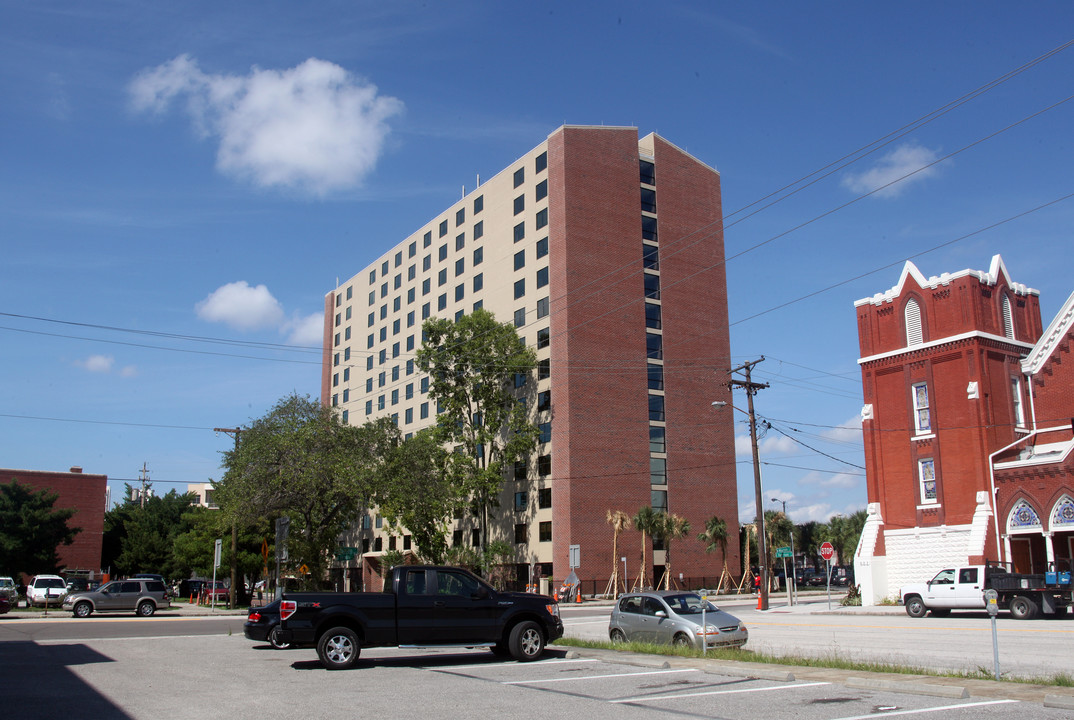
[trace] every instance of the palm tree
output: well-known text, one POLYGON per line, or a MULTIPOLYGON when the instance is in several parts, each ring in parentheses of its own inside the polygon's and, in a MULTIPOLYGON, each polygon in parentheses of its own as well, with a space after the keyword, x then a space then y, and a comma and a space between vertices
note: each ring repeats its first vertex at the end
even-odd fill
POLYGON ((726 521, 717 516, 712 516, 706 522, 705 530, 698 534, 698 540, 705 544, 705 552, 711 553, 717 550, 721 551, 722 570, 720 586, 722 586, 723 575, 728 575, 726 565, 726 553, 728 538, 726 521))
POLYGON ((660 524, 657 534, 665 540, 665 562, 664 585, 665 590, 669 590, 671 581, 671 558, 670 547, 672 540, 680 539, 688 535, 691 525, 690 520, 674 514, 660 513, 660 524))
MULTIPOLYGON (((607 512, 607 522, 613 527, 613 550, 612 555, 613 567, 608 589, 606 593, 614 597, 619 595, 619 556, 617 546, 619 534, 631 526, 631 519, 626 513, 620 510, 609 510, 607 512)), ((627 577, 622 578, 623 586, 623 591, 626 592, 627 577)))
POLYGON ((641 555, 639 575, 635 583, 635 588, 642 589, 648 587, 648 582, 646 560, 647 536, 651 534, 655 528, 658 514, 652 507, 645 506, 639 509, 631 520, 635 529, 641 533, 641 555))

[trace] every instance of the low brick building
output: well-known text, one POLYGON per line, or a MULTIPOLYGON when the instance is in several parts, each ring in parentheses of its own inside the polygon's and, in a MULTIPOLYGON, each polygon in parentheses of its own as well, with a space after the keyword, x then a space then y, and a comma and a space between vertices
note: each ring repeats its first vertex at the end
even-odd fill
MULTIPOLYGON (((38 492, 46 490, 59 496, 53 508, 60 509, 73 509, 77 512, 68 523, 70 527, 82 528, 71 545, 57 548, 61 566, 65 572, 91 573, 99 577, 101 567, 104 515, 106 510, 107 476, 103 475, 83 473, 81 467, 73 467, 67 472, 56 472, 33 470, 0 469, 0 484, 6 484, 16 480, 38 492)), ((7 572, 24 572, 23 568, 3 568, 7 572)))

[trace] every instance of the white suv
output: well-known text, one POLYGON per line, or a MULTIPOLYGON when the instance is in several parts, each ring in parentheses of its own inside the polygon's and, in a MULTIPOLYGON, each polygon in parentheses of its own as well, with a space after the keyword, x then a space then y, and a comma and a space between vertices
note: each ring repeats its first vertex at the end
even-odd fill
POLYGON ((29 606, 33 607, 42 606, 60 606, 65 595, 67 583, 63 578, 57 575, 37 575, 31 579, 26 591, 26 598, 29 606))

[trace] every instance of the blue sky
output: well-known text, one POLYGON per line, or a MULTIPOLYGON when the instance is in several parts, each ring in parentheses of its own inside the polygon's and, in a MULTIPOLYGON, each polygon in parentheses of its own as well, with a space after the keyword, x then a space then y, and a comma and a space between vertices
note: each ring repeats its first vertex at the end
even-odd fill
MULTIPOLYGON (((289 392, 319 393, 319 328, 324 295, 459 197, 534 146, 561 124, 631 125, 660 134, 722 172, 734 364, 765 356, 753 378, 772 385, 756 397, 757 412, 776 426, 761 441, 765 499, 784 499, 797 522, 858 510, 866 504, 859 412, 862 403, 853 301, 893 287, 907 257, 927 276, 988 266, 1001 253, 1013 279, 1040 290, 1045 325, 1071 291, 1072 155, 1074 47, 1022 68, 1070 40, 1074 7, 1066 3, 619 3, 367 2, 2 2, 0 6, 0 314, 0 467, 62 471, 73 465, 110 476, 114 500, 145 464, 158 492, 220 477, 219 456, 233 441, 211 429, 249 423, 289 392), (775 204, 755 202, 825 167, 831 173, 775 204), (906 127, 1019 68, 1016 74, 924 123, 906 127), (868 145, 875 150, 845 167, 829 166, 868 145)), ((740 423, 739 498, 743 520, 754 515, 747 429, 740 423)))

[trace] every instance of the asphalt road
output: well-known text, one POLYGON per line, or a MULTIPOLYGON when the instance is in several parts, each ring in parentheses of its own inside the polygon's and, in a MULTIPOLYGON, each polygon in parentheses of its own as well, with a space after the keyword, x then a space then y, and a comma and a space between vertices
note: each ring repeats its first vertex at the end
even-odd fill
MULTIPOLYGON (((1063 694, 1063 689, 1043 690, 1015 684, 977 683, 969 697, 946 698, 919 693, 913 678, 803 668, 793 669, 791 679, 780 666, 734 667, 734 663, 657 658, 602 651, 580 653, 554 648, 547 660, 526 664, 502 661, 486 651, 435 651, 367 650, 355 671, 325 672, 312 649, 278 651, 248 642, 242 635, 243 613, 193 617, 186 608, 149 618, 107 615, 77 620, 64 613, 46 618, 20 613, 0 617, 0 706, 18 717, 60 713, 99 720, 197 716, 201 718, 271 718, 347 715, 399 718, 434 714, 438 718, 531 718, 534 714, 628 718, 662 716, 814 720, 876 717, 885 714, 957 718, 1069 718, 1074 700, 1064 709, 1043 706, 1047 693, 1063 694), (851 675, 863 675, 865 684, 852 682, 851 675)), ((986 664, 991 665, 990 623, 986 617, 908 619, 905 615, 820 615, 774 608, 765 614, 742 604, 726 608, 742 618, 751 629, 750 647, 822 654, 929 657, 929 665, 956 664, 978 666, 982 636, 987 639, 986 664)), ((1000 643, 1011 665, 1066 670, 1074 665, 1070 647, 1074 621, 1001 621, 1000 643)), ((568 635, 606 638, 608 605, 586 604, 562 608, 568 635)))
POLYGON ((432 651, 368 650, 357 668, 337 673, 322 669, 312 649, 277 651, 253 644, 231 631, 233 619, 110 618, 33 620, 26 617, 0 621, 0 704, 11 717, 68 716, 110 720, 124 718, 155 720, 164 717, 228 718, 358 717, 523 720, 538 717, 614 717, 618 720, 664 717, 820 720, 857 720, 889 714, 907 717, 996 720, 1017 715, 1020 720, 1051 720, 1069 716, 1069 711, 1002 697, 949 698, 849 685, 829 678, 767 680, 690 660, 667 667, 661 660, 608 652, 604 657, 576 656, 573 652, 554 650, 547 659, 533 663, 504 662, 486 651, 432 651))
MULTIPOLYGON (((791 610, 774 602, 766 612, 757 611, 754 604, 720 604, 722 608, 743 620, 751 633, 746 649, 781 655, 829 657, 903 665, 934 670, 973 671, 984 667, 990 674, 994 668, 991 623, 986 613, 958 613, 945 618, 909 618, 901 608, 860 609, 825 615, 826 602, 802 603, 791 610)), ((1027 621, 1001 617, 996 620, 1001 672, 1026 677, 1050 677, 1060 672, 1074 673, 1074 619, 1043 619, 1027 621)), ((609 605, 564 606, 563 614, 567 635, 587 639, 607 639, 609 605)))

